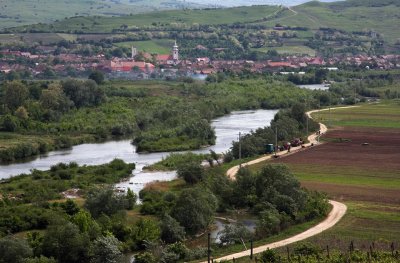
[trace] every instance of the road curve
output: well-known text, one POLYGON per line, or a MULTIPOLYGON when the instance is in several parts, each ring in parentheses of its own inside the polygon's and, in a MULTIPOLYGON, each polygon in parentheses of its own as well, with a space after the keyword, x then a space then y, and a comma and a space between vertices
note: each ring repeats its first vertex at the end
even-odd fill
MULTIPOLYGON (((296 242, 301 241, 316 235, 332 227, 345 215, 347 208, 345 204, 335 201, 330 200, 329 202, 333 207, 331 211, 325 220, 317 225, 301 233, 289 238, 283 240, 268 244, 257 247, 252 250, 254 254, 262 253, 264 251, 268 249, 273 249, 289 245, 296 242)), ((214 262, 218 262, 236 259, 241 257, 250 256, 251 250, 246 250, 241 252, 240 252, 226 256, 220 258, 214 259, 214 262)), ((201 263, 207 263, 206 261, 201 263)))
MULTIPOLYGON (((309 143, 302 145, 306 148, 300 147, 302 146, 296 147, 292 147, 290 153, 287 153, 287 151, 278 152, 277 155, 280 156, 296 153, 297 152, 313 145, 315 146, 319 144, 319 135, 315 133, 314 133, 307 137, 309 138, 308 139, 309 143)), ((248 162, 243 164, 241 164, 242 167, 253 165, 270 159, 274 157, 273 155, 269 154, 270 155, 265 155, 257 159, 248 162)), ((312 119, 311 114, 319 112, 324 111, 349 108, 357 107, 359 106, 348 106, 344 107, 328 108, 325 109, 313 110, 306 113, 306 114, 310 119, 311 117, 312 119)), ((229 178, 233 180, 236 180, 235 176, 239 170, 240 169, 240 164, 229 169, 226 173, 229 178)), ((320 127, 320 133, 321 135, 327 132, 327 127, 324 123, 319 123, 320 127)))
MULTIPOLYGON (((301 241, 316 235, 332 227, 340 221, 347 211, 347 207, 345 204, 332 200, 328 201, 332 205, 332 209, 325 220, 317 225, 301 233, 286 239, 254 248, 252 253, 257 254, 269 249, 277 248, 301 241)), ((214 262, 230 260, 247 256, 250 256, 250 250, 247 250, 215 259, 214 262)), ((312 145, 319 145, 319 134, 313 133, 308 138, 309 143, 304 145, 306 148, 312 145)), ((251 165, 265 161, 273 158, 273 155, 267 155, 255 160, 242 164, 242 167, 251 165)), ((240 168, 239 165, 231 168, 226 172, 227 176, 233 180, 235 180, 235 176, 240 168)), ((340 107, 327 109, 313 110, 306 113, 309 118, 312 118, 311 114, 316 112, 339 109, 356 107, 358 106, 350 106, 346 107, 340 107)), ((325 124, 319 123, 320 127, 320 134, 326 133, 328 129, 325 124)), ((293 154, 303 149, 302 147, 292 147, 290 154, 293 154)), ((277 153, 279 156, 288 154, 286 151, 277 153)))

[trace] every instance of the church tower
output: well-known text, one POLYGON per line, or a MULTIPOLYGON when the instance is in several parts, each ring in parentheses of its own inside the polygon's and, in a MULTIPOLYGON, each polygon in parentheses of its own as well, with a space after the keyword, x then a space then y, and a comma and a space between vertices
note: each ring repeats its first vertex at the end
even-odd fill
POLYGON ((176 62, 179 61, 179 51, 178 46, 175 40, 175 43, 173 47, 173 55, 172 53, 173 57, 172 55, 174 61, 176 62))
POLYGON ((134 59, 137 54, 137 50, 133 45, 131 48, 131 59, 134 59))

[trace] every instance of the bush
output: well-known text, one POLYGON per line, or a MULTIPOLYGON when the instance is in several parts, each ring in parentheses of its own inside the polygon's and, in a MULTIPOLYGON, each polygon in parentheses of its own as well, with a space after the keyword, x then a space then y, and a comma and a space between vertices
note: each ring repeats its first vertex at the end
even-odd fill
POLYGON ((217 207, 217 200, 214 195, 205 189, 197 188, 192 189, 187 189, 182 191, 177 201, 175 206, 172 211, 172 216, 183 226, 184 226, 187 233, 194 234, 201 230, 206 228, 213 221, 213 217, 217 207))
POLYGON ((156 260, 154 256, 149 252, 145 252, 140 254, 135 255, 135 263, 156 263, 156 260))
POLYGON ((160 225, 161 233, 161 238, 164 242, 169 243, 173 243, 181 241, 183 241, 185 237, 185 232, 184 227, 181 226, 178 221, 177 221, 169 215, 165 215, 162 220, 160 225))
POLYGON ((178 167, 177 174, 179 178, 183 178, 184 179, 186 183, 193 185, 203 180, 205 176, 204 168, 199 164, 193 163, 188 163, 178 167))
POLYGON ((5 237, 5 238, 0 239, 0 263, 11 263, 9 262, 18 263, 23 263, 24 259, 28 258, 28 257, 32 256, 32 251, 27 242, 23 240, 9 237, 5 237))
POLYGON ((263 263, 271 263, 280 262, 280 258, 276 253, 274 250, 267 249, 266 251, 262 252, 260 260, 263 263))

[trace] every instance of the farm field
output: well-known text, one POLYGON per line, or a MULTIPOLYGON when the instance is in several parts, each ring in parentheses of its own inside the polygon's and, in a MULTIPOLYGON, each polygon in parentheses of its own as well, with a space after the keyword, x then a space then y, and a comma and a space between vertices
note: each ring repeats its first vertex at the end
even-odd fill
POLYGON ((314 56, 316 55, 316 51, 306 46, 284 46, 280 47, 275 47, 267 48, 269 47, 261 48, 256 48, 252 49, 252 50, 266 53, 271 50, 275 50, 280 54, 299 55, 303 55, 305 54, 310 56, 314 56))
MULTIPOLYGON (((358 248, 368 248, 373 241, 377 247, 388 249, 391 242, 400 243, 400 161, 400 129, 399 125, 400 115, 400 101, 393 101, 376 104, 365 104, 358 108, 352 108, 321 112, 313 115, 315 119, 326 123, 328 119, 332 119, 330 132, 323 136, 324 144, 274 161, 274 162, 287 164, 307 189, 323 191, 327 193, 329 197, 347 204, 349 209, 343 220, 335 227, 309 240, 323 246, 329 245, 335 248, 348 249, 349 242, 354 241, 358 248)), ((264 163, 250 167, 254 170, 258 170, 264 163)))
POLYGON ((138 51, 142 51, 147 52, 153 54, 153 53, 162 54, 170 54, 171 52, 171 48, 174 44, 174 40, 170 39, 154 39, 156 40, 146 41, 136 41, 122 42, 115 44, 116 46, 121 47, 131 48, 131 46, 134 46, 138 51))

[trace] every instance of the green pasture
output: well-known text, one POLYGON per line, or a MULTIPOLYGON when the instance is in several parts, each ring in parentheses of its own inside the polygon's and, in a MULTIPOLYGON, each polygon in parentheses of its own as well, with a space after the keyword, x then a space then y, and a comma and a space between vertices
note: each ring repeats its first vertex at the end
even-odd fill
POLYGON ((142 51, 150 53, 163 54, 170 54, 174 43, 174 40, 170 39, 155 39, 157 40, 141 41, 136 41, 122 42, 115 44, 116 46, 121 47, 131 48, 133 45, 138 51, 142 51))
POLYGON ((320 121, 325 123, 329 123, 334 126, 364 127, 383 128, 389 128, 400 129, 400 101, 383 101, 382 103, 370 104, 364 104, 359 107, 329 110, 320 112, 313 115, 317 121, 320 121))
POLYGON ((272 47, 254 48, 251 50, 266 53, 271 50, 276 50, 279 54, 298 55, 304 55, 314 56, 316 55, 316 51, 306 46, 291 46, 283 45, 285 46, 277 47, 272 47))

